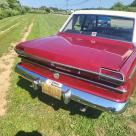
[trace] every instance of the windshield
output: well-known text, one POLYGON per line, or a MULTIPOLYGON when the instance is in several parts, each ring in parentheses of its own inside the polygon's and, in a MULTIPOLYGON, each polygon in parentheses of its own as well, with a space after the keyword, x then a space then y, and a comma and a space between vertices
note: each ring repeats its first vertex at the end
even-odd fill
POLYGON ((121 17, 106 16, 100 15, 84 15, 80 14, 82 15, 73 15, 73 16, 69 22, 63 30, 63 32, 69 33, 73 33, 87 35, 102 37, 119 40, 130 42, 132 42, 133 36, 134 19, 121 17))

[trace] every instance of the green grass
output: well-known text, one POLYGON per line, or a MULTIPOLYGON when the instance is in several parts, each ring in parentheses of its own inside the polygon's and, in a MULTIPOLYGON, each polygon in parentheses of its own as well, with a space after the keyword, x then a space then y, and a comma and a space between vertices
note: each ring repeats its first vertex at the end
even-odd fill
POLYGON ((51 35, 53 35, 58 32, 58 31, 61 27, 64 22, 65 19, 66 21, 67 16, 59 16, 47 14, 48 15, 37 15, 34 25, 33 29, 31 33, 28 38, 30 40, 36 38, 45 37, 51 35))
MULTIPOLYGON (((130 108, 136 109, 136 95, 135 93, 132 101, 130 105, 131 105, 126 112, 120 115, 115 115, 103 112, 96 110, 90 108, 87 113, 83 113, 79 111, 80 105, 76 103, 72 102, 68 105, 66 105, 62 102, 54 99, 43 94, 39 91, 35 92, 29 87, 30 83, 23 79, 19 79, 15 72, 13 70, 12 77, 12 84, 8 93, 8 98, 7 96, 8 104, 8 110, 6 115, 0 118, 0 136, 12 136, 16 135, 19 131, 30 132, 34 132, 30 134, 33 136, 38 132, 43 136, 131 136, 136 135, 136 133, 128 126, 128 122, 132 121, 136 122, 136 116, 133 111, 133 109, 130 113, 130 108)), ((36 15, 34 25, 31 33, 27 39, 31 39, 43 37, 54 34, 56 33, 67 17, 50 15, 36 15)), ((25 16, 25 18, 30 21, 29 17, 25 16)), ((20 60, 17 58, 16 63, 20 60)))
POLYGON ((13 25, 17 23, 19 19, 25 17, 23 16, 17 16, 10 18, 7 20, 8 19, 4 19, 1 21, 0 22, 0 31, 4 31, 5 29, 9 28, 13 25), (4 20, 4 22, 2 21, 4 20))
POLYGON ((9 31, 5 31, 4 33, 1 34, 0 32, 0 56, 4 55, 3 54, 3 53, 7 53, 12 42, 13 43, 19 41, 20 37, 21 39, 21 34, 23 31, 24 27, 29 25, 31 22, 34 15, 23 15, 25 16, 20 16, 11 18, 11 17, 7 19, 3 19, 6 21, 1 20, 0 23, 0 27, 1 29, 4 28, 3 30, 5 30, 9 28, 15 24, 18 23, 15 27, 11 28, 9 31), (8 23, 9 21, 9 25, 8 23))

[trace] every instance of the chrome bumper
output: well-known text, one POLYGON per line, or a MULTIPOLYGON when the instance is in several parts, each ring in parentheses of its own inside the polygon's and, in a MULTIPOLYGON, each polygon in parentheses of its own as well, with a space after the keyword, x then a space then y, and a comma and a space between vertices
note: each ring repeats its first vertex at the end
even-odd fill
MULTIPOLYGON (((129 101, 123 102, 125 103, 120 103, 105 99, 101 97, 96 96, 88 93, 83 92, 83 91, 72 88, 68 86, 63 85, 61 91, 62 89, 62 93, 63 99, 65 104, 67 104, 72 100, 80 103, 90 107, 105 111, 108 111, 114 113, 121 113, 126 109, 128 102, 129 101)), ((33 83, 34 90, 35 89, 39 88, 37 87, 42 85, 40 84, 48 79, 46 78, 26 69, 19 65, 17 65, 16 68, 16 72, 22 77, 28 80, 33 83)))

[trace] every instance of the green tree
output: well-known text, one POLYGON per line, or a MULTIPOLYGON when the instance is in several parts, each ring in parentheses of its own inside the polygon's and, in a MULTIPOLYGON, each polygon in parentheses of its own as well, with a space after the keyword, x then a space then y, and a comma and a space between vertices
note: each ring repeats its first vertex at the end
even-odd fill
POLYGON ((50 13, 50 10, 51 9, 47 8, 44 10, 48 13, 50 13))
POLYGON ((120 2, 118 2, 114 4, 111 9, 116 10, 125 10, 125 6, 120 2))
POLYGON ((132 7, 136 7, 136 0, 134 0, 130 6, 132 7))
POLYGON ((29 12, 31 9, 31 8, 27 6, 25 6, 21 7, 25 9, 25 12, 29 12))
POLYGON ((45 6, 41 6, 40 9, 42 10, 46 10, 48 8, 45 6))
POLYGON ((10 8, 16 10, 21 11, 22 8, 20 2, 16 0, 7 0, 8 3, 10 8))
POLYGON ((9 6, 8 2, 4 1, 0 1, 0 8, 5 9, 9 8, 9 6))
POLYGON ((19 1, 17 0, 0 0, 0 19, 10 16, 17 15, 25 13, 23 10, 23 9, 19 1))

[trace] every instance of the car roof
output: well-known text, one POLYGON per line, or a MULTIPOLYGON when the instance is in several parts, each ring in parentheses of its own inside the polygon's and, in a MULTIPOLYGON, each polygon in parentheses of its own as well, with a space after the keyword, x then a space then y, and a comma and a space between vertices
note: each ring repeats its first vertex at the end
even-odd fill
POLYGON ((119 11, 105 10, 79 10, 77 11, 76 11, 72 14, 88 14, 103 15, 114 16, 123 17, 132 18, 136 19, 136 12, 131 12, 119 11))

